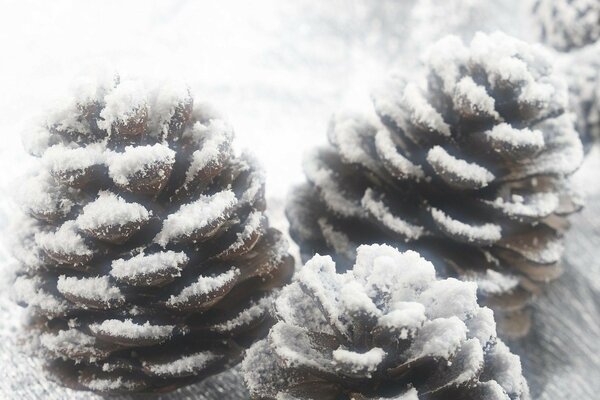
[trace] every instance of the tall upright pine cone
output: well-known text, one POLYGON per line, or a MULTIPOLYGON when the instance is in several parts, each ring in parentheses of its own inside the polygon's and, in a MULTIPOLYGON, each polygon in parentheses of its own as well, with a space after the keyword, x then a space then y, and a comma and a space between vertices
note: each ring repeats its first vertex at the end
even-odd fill
POLYGON ((532 10, 533 17, 537 25, 538 36, 541 41, 561 51, 568 51, 594 43, 600 38, 600 3, 596 0, 534 0, 532 10))
POLYGON ((271 290, 285 284, 292 275, 293 262, 281 233, 269 227, 265 214, 264 177, 252 159, 245 155, 236 156, 231 147, 233 129, 206 105, 196 104, 186 86, 166 85, 150 90, 136 80, 115 80, 85 85, 74 100, 49 118, 47 125, 30 137, 31 151, 41 157, 41 168, 25 185, 24 207, 29 219, 23 222, 15 255, 23 268, 15 284, 17 300, 29 306, 32 327, 39 332, 40 348, 52 371, 65 386, 101 392, 164 392, 197 381, 239 363, 244 349, 267 332, 272 320, 269 314, 271 290))
POLYGON ((304 259, 315 253, 334 255, 339 265, 351 265, 358 244, 385 243, 418 250, 439 267, 442 275, 477 281, 487 304, 508 314, 496 316, 504 333, 516 336, 526 334, 529 322, 528 313, 521 312, 532 292, 538 291, 540 284, 558 277, 562 248, 562 232, 567 226, 566 215, 577 210, 579 205, 568 189, 566 177, 578 168, 583 156, 582 147, 570 115, 563 112, 568 98, 566 85, 553 74, 548 60, 540 49, 498 33, 487 36, 479 33, 467 48, 455 37, 444 38, 432 48, 426 66, 427 84, 419 85, 394 77, 372 97, 379 120, 367 116, 345 115, 334 117, 329 132, 330 146, 318 150, 305 160, 305 172, 309 183, 296 189, 287 206, 291 235, 299 243, 304 259))
POLYGON ((279 321, 271 330, 267 338, 254 344, 248 352, 242 366, 251 395, 256 399, 381 400, 459 400, 524 400, 530 398, 526 382, 522 375, 520 360, 496 336, 496 328, 492 311, 477 304, 476 284, 452 279, 437 280, 433 265, 412 251, 402 253, 386 245, 359 246, 354 267, 343 274, 336 273, 335 264, 329 256, 315 256, 298 273, 294 281, 280 292, 275 302, 276 314, 279 321))

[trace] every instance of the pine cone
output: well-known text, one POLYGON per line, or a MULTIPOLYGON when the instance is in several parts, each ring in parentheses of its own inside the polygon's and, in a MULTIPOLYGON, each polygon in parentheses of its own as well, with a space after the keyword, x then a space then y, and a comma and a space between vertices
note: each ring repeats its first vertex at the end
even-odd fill
POLYGON ((248 352, 242 366, 251 395, 256 399, 317 399, 321 400, 364 399, 453 399, 493 399, 520 400, 529 399, 528 387, 521 373, 520 360, 497 338, 493 312, 477 304, 476 284, 453 279, 437 280, 433 265, 411 250, 403 253, 385 244, 358 247, 355 267, 343 274, 336 273, 336 265, 329 256, 315 256, 298 273, 294 281, 283 289, 275 302, 276 314, 279 321, 271 330, 267 338, 254 344, 248 352))
POLYGON ((567 77, 570 95, 569 97, 571 109, 577 114, 576 126, 586 151, 589 151, 592 146, 600 140, 600 43, 596 44, 568 54, 563 61, 561 66, 562 71, 567 77))
POLYGON ((600 3, 596 0, 536 0, 533 4, 532 13, 535 21, 539 39, 543 42, 561 51, 568 51, 588 45, 600 39, 600 3))
POLYGON ((453 37, 441 40, 431 51, 427 64, 427 86, 422 86, 394 77, 372 97, 379 120, 367 116, 343 115, 333 118, 329 132, 330 146, 318 150, 306 159, 305 170, 309 184, 295 190, 287 207, 291 235, 299 243, 304 260, 314 253, 334 255, 341 267, 351 265, 355 249, 359 244, 384 243, 418 250, 439 267, 442 275, 477 281, 487 304, 510 314, 496 316, 507 335, 519 336, 526 333, 530 318, 523 310, 531 293, 538 292, 540 284, 557 277, 560 272, 559 262, 562 252, 562 232, 567 227, 566 215, 577 210, 580 205, 568 190, 566 176, 576 170, 583 158, 582 146, 570 115, 564 113, 567 96, 566 86, 552 74, 548 61, 538 49, 497 32, 491 35, 477 34, 469 48, 453 37))
POLYGON ((186 86, 168 85, 149 91, 139 81, 117 81, 101 82, 79 91, 80 95, 49 119, 48 125, 30 137, 31 152, 41 156, 41 169, 25 186, 24 207, 29 217, 22 225, 16 255, 23 269, 15 284, 17 300, 29 306, 32 327, 39 331, 40 348, 52 371, 65 386, 101 392, 165 392, 201 379, 237 364, 245 348, 266 333, 273 319, 269 316, 270 292, 289 281, 294 264, 281 233, 269 227, 265 214, 264 177, 252 159, 245 155, 236 156, 231 149, 232 128, 207 105, 195 104, 186 86))

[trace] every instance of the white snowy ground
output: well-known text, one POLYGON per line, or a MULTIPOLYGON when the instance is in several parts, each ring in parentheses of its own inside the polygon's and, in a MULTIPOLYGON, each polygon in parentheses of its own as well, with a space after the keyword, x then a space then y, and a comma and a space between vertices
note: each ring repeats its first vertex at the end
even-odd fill
MULTIPOLYGON (((249 149, 261 159, 268 175, 267 191, 274 225, 285 230, 282 207, 284 197, 293 184, 303 181, 301 163, 303 151, 324 142, 329 115, 337 109, 369 107, 368 90, 391 68, 411 69, 418 64, 418 54, 432 41, 451 31, 467 38, 475 31, 500 29, 525 39, 531 39, 521 0, 235 0, 207 1, 181 0, 158 1, 142 0, 64 1, 0 0, 0 231, 5 239, 8 220, 17 206, 10 200, 22 173, 33 164, 21 148, 19 135, 31 120, 58 96, 75 76, 103 64, 124 74, 160 78, 181 77, 203 98, 214 103, 228 115, 235 128, 239 147, 249 149)), ((515 344, 528 368, 534 394, 542 399, 585 399, 600 390, 597 374, 600 363, 593 346, 600 340, 598 319, 599 263, 594 257, 600 244, 600 192, 590 194, 596 201, 577 219, 566 259, 575 267, 538 306, 551 317, 537 321, 540 333, 528 343, 515 344), (566 334, 553 334, 560 327, 566 334)), ((96 396, 65 391, 42 379, 35 361, 19 354, 16 341, 20 312, 8 299, 9 250, 0 246, 0 399, 37 399, 92 398, 96 396)), ((233 372, 164 398, 245 399, 239 376, 233 372)), ((593 153, 579 179, 588 187, 596 185, 600 154, 593 153)))

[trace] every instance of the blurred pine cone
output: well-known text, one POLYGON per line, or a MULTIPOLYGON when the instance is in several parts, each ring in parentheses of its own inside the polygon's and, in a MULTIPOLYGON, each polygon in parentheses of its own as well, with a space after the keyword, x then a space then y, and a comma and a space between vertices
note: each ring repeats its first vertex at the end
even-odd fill
POLYGON ((86 83, 74 99, 50 117, 46 126, 28 137, 31 152, 42 157, 38 174, 25 184, 24 207, 30 218, 22 224, 15 254, 23 269, 15 284, 17 300, 29 306, 32 327, 39 330, 40 346, 52 372, 68 387, 103 392, 166 392, 221 371, 239 362, 244 349, 267 332, 272 321, 268 313, 271 290, 287 283, 294 266, 281 233, 269 227, 265 214, 264 176, 249 156, 236 156, 231 149, 232 128, 207 105, 196 104, 185 85, 164 85, 154 91, 135 81, 111 80, 86 83))
POLYGON ((538 36, 541 41, 561 51, 568 51, 588 45, 600 39, 600 3, 596 0, 533 0, 532 12, 538 32, 538 36))
POLYGON ((444 38, 432 48, 426 64, 427 84, 419 85, 394 77, 372 97, 379 120, 367 116, 345 115, 334 117, 328 134, 331 146, 320 149, 306 159, 305 170, 309 183, 294 190, 287 207, 291 235, 299 243, 304 260, 316 253, 334 255, 339 265, 351 266, 358 244, 386 243, 418 250, 437 265, 442 275, 477 281, 488 305, 507 314, 497 316, 503 333, 513 336, 525 335, 530 319, 523 309, 531 293, 537 292, 541 284, 557 277, 562 250, 562 233, 568 225, 565 216, 581 207, 569 189, 566 177, 578 168, 583 156, 582 145, 573 126, 572 116, 564 113, 567 100, 566 84, 553 75, 549 61, 541 50, 499 33, 490 35, 478 34, 467 48, 455 37, 444 38))
POLYGON ((437 280, 433 265, 412 251, 402 253, 386 245, 359 246, 354 267, 343 274, 336 273, 335 264, 329 256, 316 256, 300 269, 294 281, 280 292, 275 304, 278 322, 271 330, 267 338, 254 344, 248 352, 242 366, 251 395, 256 399, 317 399, 321 400, 368 399, 436 400, 447 399, 525 400, 530 398, 527 384, 522 375, 520 360, 496 336, 496 329, 492 310, 477 305, 476 284, 453 279, 437 280))

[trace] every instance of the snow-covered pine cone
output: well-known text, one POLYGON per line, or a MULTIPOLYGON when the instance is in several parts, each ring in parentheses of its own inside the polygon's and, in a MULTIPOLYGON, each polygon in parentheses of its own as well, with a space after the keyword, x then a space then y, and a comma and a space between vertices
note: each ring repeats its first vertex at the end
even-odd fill
POLYGON ((381 400, 443 400, 524 400, 530 398, 527 384, 522 375, 520 360, 497 337, 493 311, 477 304, 476 283, 451 279, 437 280, 433 265, 413 251, 402 253, 386 244, 358 247, 355 266, 344 274, 336 273, 336 265, 329 256, 315 256, 300 270, 292 283, 281 290, 275 302, 277 320, 266 339, 257 342, 248 351, 242 366, 251 395, 256 399, 381 400))
POLYGON ((567 100, 567 86, 553 74, 549 61, 540 49, 499 33, 488 35, 478 33, 468 48, 455 37, 444 38, 432 48, 426 64, 427 84, 420 85, 395 76, 372 96, 378 118, 355 115, 339 115, 332 120, 329 132, 330 146, 320 149, 307 157, 304 168, 309 183, 292 192, 287 208, 291 235, 299 243, 304 260, 316 253, 333 255, 339 265, 351 265, 356 247, 361 244, 386 243, 418 250, 439 267, 442 275, 477 281, 488 305, 508 313, 496 317, 504 334, 516 336, 526 334, 530 316, 523 310, 531 293, 536 292, 541 284, 559 276, 563 231, 567 226, 566 215, 577 210, 580 206, 567 187, 567 176, 577 169, 583 158, 582 145, 574 128, 572 116, 564 112, 567 100))
POLYGON ((28 137, 31 152, 41 157, 38 174, 25 183, 23 205, 29 219, 22 224, 15 254, 23 269, 15 284, 17 300, 29 306, 32 327, 39 330, 40 348, 52 371, 65 386, 101 392, 169 391, 223 370, 239 362, 244 349, 267 332, 272 320, 269 314, 271 290, 289 282, 294 264, 281 233, 269 227, 265 214, 264 175, 251 158, 234 154, 231 147, 234 131, 208 105, 196 104, 185 85, 163 85, 154 90, 135 80, 111 80, 107 83, 89 81, 70 103, 49 118, 47 125, 28 137))
POLYGON ((586 150, 589 150, 593 144, 600 141, 600 41, 596 44, 567 54, 561 61, 561 70, 567 78, 570 93, 569 100, 571 108, 577 115, 576 122, 577 129, 586 150))
POLYGON ((561 51, 568 51, 588 45, 600 39, 600 2, 596 0, 534 0, 532 6, 532 12, 540 40, 545 43, 561 51))

